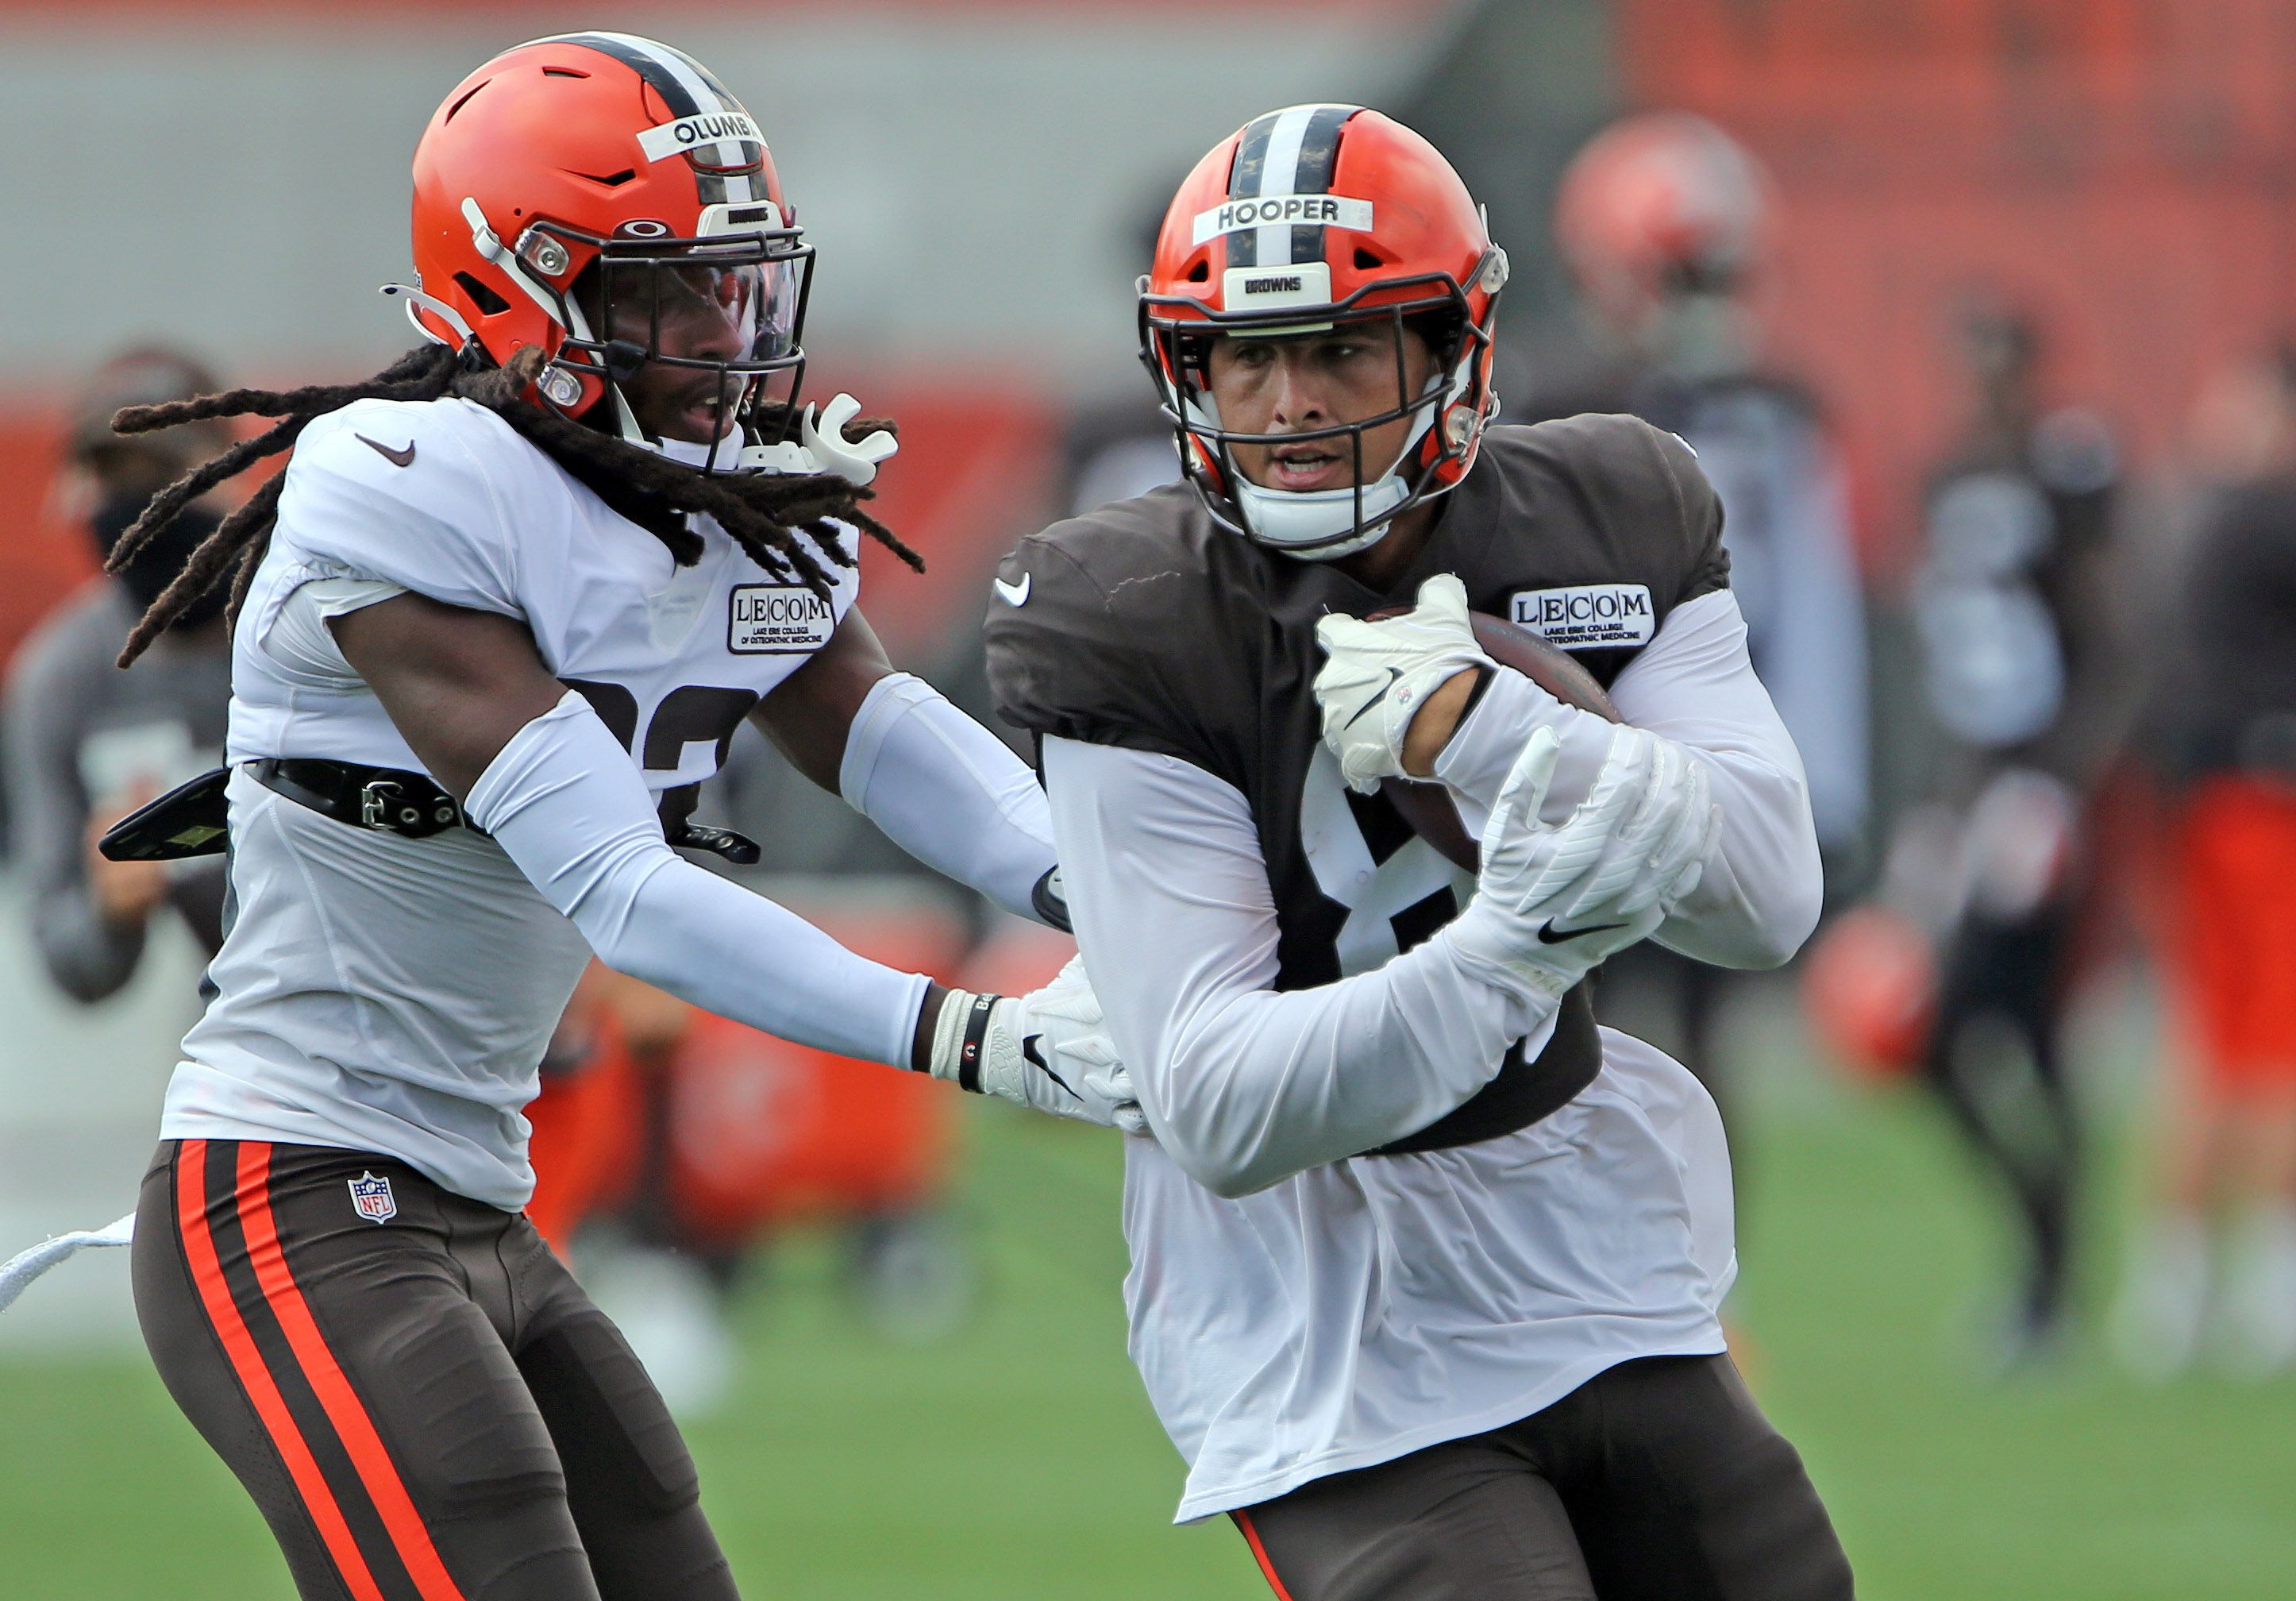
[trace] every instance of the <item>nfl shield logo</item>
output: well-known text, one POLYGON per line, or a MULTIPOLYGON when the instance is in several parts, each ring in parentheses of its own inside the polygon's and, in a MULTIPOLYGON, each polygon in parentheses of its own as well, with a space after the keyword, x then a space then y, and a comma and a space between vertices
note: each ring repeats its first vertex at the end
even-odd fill
POLYGON ((348 1181, 357 1215, 377 1225, 386 1223, 396 1216, 397 1210, 390 1180, 365 1171, 359 1178, 348 1181))

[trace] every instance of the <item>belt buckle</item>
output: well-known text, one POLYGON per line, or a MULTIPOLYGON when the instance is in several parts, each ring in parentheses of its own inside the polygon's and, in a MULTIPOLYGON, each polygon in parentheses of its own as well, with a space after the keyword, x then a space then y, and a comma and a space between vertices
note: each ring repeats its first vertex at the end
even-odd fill
POLYGON ((363 825, 370 829, 389 829, 390 825, 390 808, 403 797, 403 787, 394 780, 372 780, 360 790, 360 814, 363 825))

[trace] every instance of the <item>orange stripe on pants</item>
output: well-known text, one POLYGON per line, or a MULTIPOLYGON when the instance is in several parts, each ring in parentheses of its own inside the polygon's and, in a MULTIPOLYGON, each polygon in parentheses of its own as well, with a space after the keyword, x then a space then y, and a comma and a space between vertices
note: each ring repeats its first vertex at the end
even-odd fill
POLYGON ((187 1138, 179 1147, 176 1171, 178 1216, 186 1255, 201 1301, 237 1375, 284 1464, 334 1564, 357 1601, 384 1601, 381 1592, 324 1476, 246 1327, 226 1281, 207 1222, 205 1185, 207 1140, 187 1138))
POLYGON ((1278 1576, 1247 1513, 1234 1510, 1230 1515, 1242 1532, 1261 1571, 1279 1601, 1292 1601, 1290 1592, 1278 1576))
POLYGON ((463 1601, 367 1413, 326 1343, 283 1257, 268 1198, 269 1144, 245 1141, 240 1145, 237 1197, 250 1259, 266 1297, 308 1381, 338 1433, 423 1601, 463 1601))

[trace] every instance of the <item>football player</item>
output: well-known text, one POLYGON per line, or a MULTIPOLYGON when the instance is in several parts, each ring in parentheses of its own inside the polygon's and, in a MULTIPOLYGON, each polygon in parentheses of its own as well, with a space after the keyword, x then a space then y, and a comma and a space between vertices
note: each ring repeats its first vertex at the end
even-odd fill
POLYGON ((1716 1309, 1734 1272, 1727 1157, 1713 1103, 1685 1071, 1642 1042, 1595 1025, 1586 979, 1603 956, 1649 934, 1700 958, 1753 967, 1784 961, 1816 917, 1819 863, 1800 763, 1748 660, 1711 491, 1679 439, 1621 415, 1495 428, 1488 360, 1505 263, 1456 172, 1427 142, 1374 111, 1308 104, 1258 117, 1205 156, 1171 203, 1140 303, 1143 352, 1174 427, 1187 479, 1024 539, 1002 566, 986 637, 1000 709, 1036 735, 1076 930, 1153 1138, 1128 1141, 1130 1345, 1159 1414, 1190 1468, 1180 1518, 1231 1513, 1277 1594, 1292 1597, 1845 1597, 1849 1569, 1795 1451, 1764 1419, 1726 1357, 1716 1309), (1604 682, 1627 727, 1566 704, 1478 648, 1469 607, 1538 628, 1604 682), (1464 882, 1382 786, 1438 781, 1482 839, 1477 878, 1464 882))
MULTIPOLYGON (((1526 422, 1602 411, 1629 412, 1677 434, 1693 447, 1725 509, 1732 587, 1748 625, 1748 652, 1803 760, 1816 833, 1834 896, 1862 874, 1869 847, 1867 632, 1844 466, 1817 397, 1767 356, 1755 291, 1768 267, 1775 220, 1768 181, 1751 153, 1712 122, 1684 111, 1635 112, 1603 130, 1573 158, 1557 191, 1553 229, 1578 294, 1587 349, 1579 361, 1546 364, 1509 400, 1526 422)), ((1629 953, 1603 999, 1622 1017, 1660 1015, 1675 1031, 1670 1046, 1732 1114, 1728 1064, 1718 1045, 1721 1019, 1737 983, 1728 973, 1646 944, 1629 953)))
MULTIPOLYGON (((138 559, 108 582, 82 588, 45 618, 10 665, 0 767, 18 858, 35 898, 31 931, 51 980, 78 1002, 101 1001, 127 986, 139 967, 154 916, 170 907, 209 955, 220 945, 224 888, 222 862, 109 861, 95 854, 93 840, 121 817, 213 760, 221 748, 228 692, 228 645, 221 624, 222 595, 184 611, 140 673, 121 674, 113 662, 129 631, 186 555, 217 522, 214 512, 188 505, 167 541, 145 546, 138 559)), ((101 561, 157 493, 199 456, 229 441, 219 423, 149 439, 122 439, 110 431, 110 418, 120 406, 182 398, 218 387, 202 365, 173 349, 149 348, 127 351, 98 368, 76 400, 59 498, 81 509, 101 561)))
POLYGON ((2129 673, 2113 595, 2120 562, 2112 546, 2118 471, 2112 438, 2092 412, 2043 403, 2043 332, 2032 316, 1987 295, 1964 308, 1957 351, 1972 401, 1967 423, 1924 488, 1924 555, 1909 587, 1925 709, 1938 735, 1926 770, 1928 807, 1911 812, 1893 849, 1928 865, 1931 886, 1949 886, 1930 914, 1940 932, 1939 994, 1922 1071, 1972 1157, 1999 1184, 2023 1252, 2021 1281, 1988 1355, 2002 1372, 2062 1357, 2070 1330, 2084 1144, 2078 1096, 2062 1054, 2063 1019, 2077 982, 2083 924, 2094 918, 2090 803, 2121 742, 2129 673), (1953 857, 1938 863, 1929 836, 1944 818, 1957 835, 1953 857))
POLYGON ((170 1089, 135 1225, 134 1288, 146 1341, 176 1402, 249 1487, 307 1597, 718 1597, 735 1593, 678 1434, 645 1373, 520 1211, 532 1187, 522 1116, 547 1039, 590 953, 699 1006, 791 1039, 1107 1122, 1125 1096, 1076 982, 1017 999, 964 993, 861 959, 775 904, 671 853, 672 842, 749 854, 748 842, 689 822, 693 795, 744 717, 913 852, 1019 913, 1046 912, 1054 858, 1043 800, 1026 766, 920 681, 891 670, 855 602, 860 532, 890 539, 858 505, 890 435, 846 436, 847 397, 818 417, 794 404, 809 259, 755 122, 709 73, 678 51, 629 36, 583 33, 523 45, 480 67, 437 111, 414 154, 413 317, 431 343, 364 387, 229 395, 129 415, 129 427, 252 412, 282 421, 164 494, 119 548, 126 560, 197 492, 291 441, 290 464, 199 548, 144 620, 130 652, 237 568, 227 798, 235 915, 170 1089))

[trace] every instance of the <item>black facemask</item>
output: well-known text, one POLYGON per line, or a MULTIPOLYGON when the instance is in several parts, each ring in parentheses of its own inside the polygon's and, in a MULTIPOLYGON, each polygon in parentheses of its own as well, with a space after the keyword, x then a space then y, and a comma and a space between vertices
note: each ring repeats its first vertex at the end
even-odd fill
MULTIPOLYGON (((129 565, 115 576, 141 610, 148 609, 184 566, 193 551, 217 528, 221 519, 200 506, 184 508, 170 526, 148 543, 129 565)), ((98 503, 90 519, 90 529, 100 559, 108 560, 112 549, 150 502, 151 496, 132 490, 109 493, 98 503)), ((186 610, 172 625, 173 630, 194 628, 218 616, 226 603, 229 584, 219 584, 186 610)))

